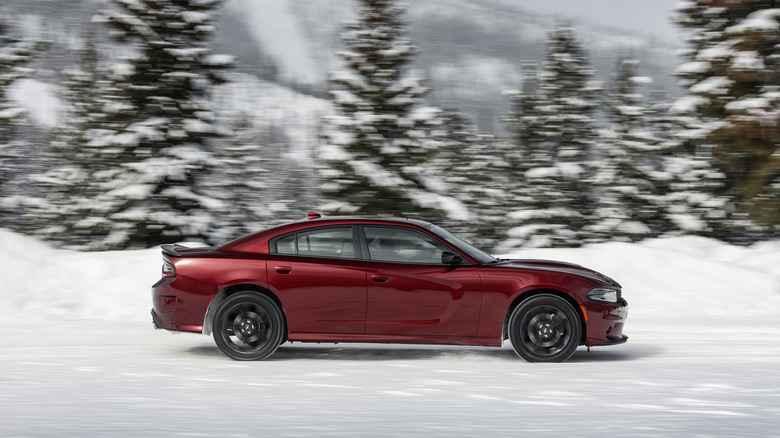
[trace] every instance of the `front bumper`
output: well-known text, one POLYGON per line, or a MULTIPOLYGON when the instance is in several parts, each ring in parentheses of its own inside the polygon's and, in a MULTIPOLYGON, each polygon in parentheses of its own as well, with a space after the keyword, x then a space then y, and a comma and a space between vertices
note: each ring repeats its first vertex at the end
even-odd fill
POLYGON ((601 346, 621 344, 626 342, 628 338, 623 332, 624 325, 628 315, 628 304, 626 300, 622 299, 618 305, 595 304, 587 309, 587 321, 586 325, 587 333, 586 346, 601 346))

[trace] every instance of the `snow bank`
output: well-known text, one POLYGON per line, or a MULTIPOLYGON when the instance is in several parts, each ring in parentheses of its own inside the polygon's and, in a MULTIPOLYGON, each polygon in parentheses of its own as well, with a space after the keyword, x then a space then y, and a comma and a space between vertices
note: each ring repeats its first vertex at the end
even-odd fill
POLYGON ((510 257, 553 259, 574 262, 602 272, 620 282, 631 309, 627 328, 633 325, 668 320, 704 319, 743 317, 772 319, 780 309, 780 247, 780 242, 762 242, 749 247, 738 247, 707 238, 689 236, 648 240, 639 244, 619 243, 606 243, 574 249, 532 249, 514 252, 510 257))
MULTIPOLYGON (((639 244, 607 243, 572 249, 527 249, 504 255, 508 257, 554 259, 578 263, 609 275, 621 283, 631 307, 630 326, 690 317, 691 313, 705 319, 734 317, 738 315, 772 319, 780 310, 780 241, 758 243, 750 247, 738 247, 699 237, 679 237, 650 240, 639 244)), ((3 304, 0 308, 1 320, 33 322, 47 320, 147 321, 151 306, 150 287, 160 276, 161 257, 159 249, 89 253, 59 250, 37 240, 0 229, 0 292, 3 304)))
POLYGON ((560 364, 531 364, 519 360, 507 343, 502 349, 484 347, 284 344, 269 361, 236 363, 221 354, 211 339, 203 336, 174 336, 151 329, 149 286, 161 275, 159 250, 87 253, 56 250, 43 243, 0 229, 0 366, 2 376, 0 436, 116 436, 281 436, 386 437, 583 436, 669 437, 767 437, 780 428, 778 358, 780 275, 780 242, 767 242, 744 248, 696 237, 657 239, 638 244, 608 243, 577 249, 538 249, 517 251, 512 256, 565 259, 603 271, 622 283, 631 307, 626 333, 630 338, 628 344, 589 351, 581 347, 568 362, 560 364), (246 410, 248 393, 258 421, 240 421, 224 413, 246 410))
POLYGON ((151 306, 151 286, 160 276, 161 256, 158 248, 138 251, 82 252, 59 250, 31 238, 0 229, 0 295, 3 304, 0 308, 0 320, 32 322, 63 320, 139 321, 150 320, 149 313, 151 306))

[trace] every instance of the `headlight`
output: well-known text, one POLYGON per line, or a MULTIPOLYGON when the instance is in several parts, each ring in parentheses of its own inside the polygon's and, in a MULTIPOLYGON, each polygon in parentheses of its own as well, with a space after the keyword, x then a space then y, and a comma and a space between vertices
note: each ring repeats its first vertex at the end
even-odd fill
POLYGON ((621 297, 621 292, 620 290, 604 288, 595 288, 586 293, 586 297, 593 301, 607 303, 612 304, 616 304, 620 301, 621 297))

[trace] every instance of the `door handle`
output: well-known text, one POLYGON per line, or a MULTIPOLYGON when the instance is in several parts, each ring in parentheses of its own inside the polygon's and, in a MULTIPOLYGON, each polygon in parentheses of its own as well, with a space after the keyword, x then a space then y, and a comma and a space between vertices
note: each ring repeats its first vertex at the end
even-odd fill
POLYGON ((282 274, 288 274, 292 271, 292 267, 286 266, 276 266, 275 269, 276 272, 282 274))
POLYGON ((386 275, 376 274, 372 274, 372 279, 374 282, 383 283, 387 282, 389 279, 390 278, 386 275))

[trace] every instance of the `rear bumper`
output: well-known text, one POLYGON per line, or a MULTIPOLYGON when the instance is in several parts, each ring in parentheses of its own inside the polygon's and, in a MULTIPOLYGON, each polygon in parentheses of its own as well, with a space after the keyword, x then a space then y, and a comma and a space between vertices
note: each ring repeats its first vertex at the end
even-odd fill
POLYGON ((158 321, 156 316, 154 312, 154 310, 153 310, 150 312, 152 317, 152 322, 156 330, 162 330, 163 328, 158 321))
POLYGON ((176 331, 202 333, 203 321, 208 296, 193 294, 174 287, 172 278, 163 278, 152 287, 152 299, 153 307, 151 311, 152 321, 155 328, 176 331))

